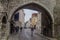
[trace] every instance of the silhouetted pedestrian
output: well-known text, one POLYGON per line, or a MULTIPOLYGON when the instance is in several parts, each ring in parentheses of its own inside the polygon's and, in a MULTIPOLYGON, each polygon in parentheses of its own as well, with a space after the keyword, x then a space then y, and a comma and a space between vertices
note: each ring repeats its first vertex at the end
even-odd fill
POLYGON ((34 28, 32 26, 31 31, 31 36, 33 36, 34 28))
POLYGON ((19 31, 19 26, 17 26, 16 29, 16 33, 20 32, 19 31))
POLYGON ((20 27, 20 31, 22 31, 22 27, 20 27))
POLYGON ((10 22, 10 32, 11 34, 14 33, 14 21, 12 19, 10 22))

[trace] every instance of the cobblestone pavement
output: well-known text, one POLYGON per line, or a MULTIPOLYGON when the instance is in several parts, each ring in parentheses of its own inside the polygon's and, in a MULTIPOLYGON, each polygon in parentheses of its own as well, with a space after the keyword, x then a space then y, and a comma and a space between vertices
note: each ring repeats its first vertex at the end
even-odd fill
POLYGON ((33 36, 31 36, 31 30, 29 29, 23 29, 23 31, 22 32, 18 32, 17 34, 10 35, 8 40, 49 40, 36 34, 35 33, 34 31, 33 36))

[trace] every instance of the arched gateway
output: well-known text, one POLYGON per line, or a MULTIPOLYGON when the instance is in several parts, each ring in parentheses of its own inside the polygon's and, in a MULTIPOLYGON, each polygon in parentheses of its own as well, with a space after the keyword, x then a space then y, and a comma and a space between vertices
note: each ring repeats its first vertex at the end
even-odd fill
POLYGON ((41 30, 41 32, 44 35, 49 37, 53 37, 53 22, 55 21, 53 19, 52 13, 46 8, 44 6, 36 3, 28 3, 28 4, 24 4, 23 6, 17 6, 17 7, 13 8, 13 10, 11 11, 11 15, 9 16, 10 19, 9 20, 11 20, 13 16, 19 10, 24 8, 24 9, 32 9, 33 10, 39 11, 42 12, 42 19, 41 20, 43 21, 41 23, 42 23, 42 27, 41 27, 42 30, 41 30), (44 26, 46 26, 46 28, 44 29, 44 26), (46 21, 46 22, 45 22, 46 21), (46 30, 45 30, 46 29, 46 30))

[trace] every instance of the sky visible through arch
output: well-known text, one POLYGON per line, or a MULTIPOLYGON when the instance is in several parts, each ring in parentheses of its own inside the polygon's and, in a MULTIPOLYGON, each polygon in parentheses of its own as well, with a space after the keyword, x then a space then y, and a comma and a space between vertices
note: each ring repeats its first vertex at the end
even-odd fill
POLYGON ((32 16, 33 13, 38 13, 38 11, 27 9, 23 9, 25 14, 25 18, 24 22, 28 21, 32 16))

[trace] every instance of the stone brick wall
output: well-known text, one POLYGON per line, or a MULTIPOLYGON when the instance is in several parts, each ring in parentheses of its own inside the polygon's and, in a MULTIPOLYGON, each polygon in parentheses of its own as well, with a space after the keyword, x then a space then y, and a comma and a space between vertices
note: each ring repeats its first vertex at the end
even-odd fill
POLYGON ((56 0, 56 5, 54 9, 54 16, 55 24, 54 22, 55 26, 54 24, 55 28, 55 33, 57 34, 55 34, 58 39, 59 40, 60 40, 60 0, 56 0))
MULTIPOLYGON (((59 21, 60 21, 60 16, 59 16, 59 13, 60 13, 60 6, 59 6, 60 5, 60 0, 57 0, 55 1, 55 0, 0 0, 0 4, 2 4, 0 5, 0 12, 6 12, 8 14, 8 22, 7 23, 8 24, 7 27, 8 29, 7 29, 8 30, 6 34, 8 34, 9 33, 9 21, 10 21, 11 16, 16 9, 26 4, 29 4, 29 3, 35 3, 43 7, 51 14, 53 20, 55 20, 56 27, 55 28, 58 28, 54 30, 57 31, 59 35, 60 35, 59 29, 60 30, 59 28, 60 28, 60 27, 59 27, 60 25, 59 25, 60 24, 59 21), (54 17, 53 17, 53 9, 54 9, 54 17), (55 5, 57 6, 55 7, 55 5), (54 7, 56 8, 54 9, 54 7), (56 4, 57 1, 57 4, 56 4), (58 26, 58 27, 57 26, 58 26), (57 29, 58 29, 58 30, 57 29)), ((5 39, 2 39, 2 40, 5 40, 5 39)), ((1 13, 0 14, 1 14, 1 13)), ((0 19, 1 20, 1 19, 0 19)), ((1 23, 0 23, 1 24, 1 23)), ((0 26, 1 27, 1 26, 0 26)), ((0 32, 1 33, 1 32, 0 32)), ((57 34, 57 33, 56 33, 57 34)))

